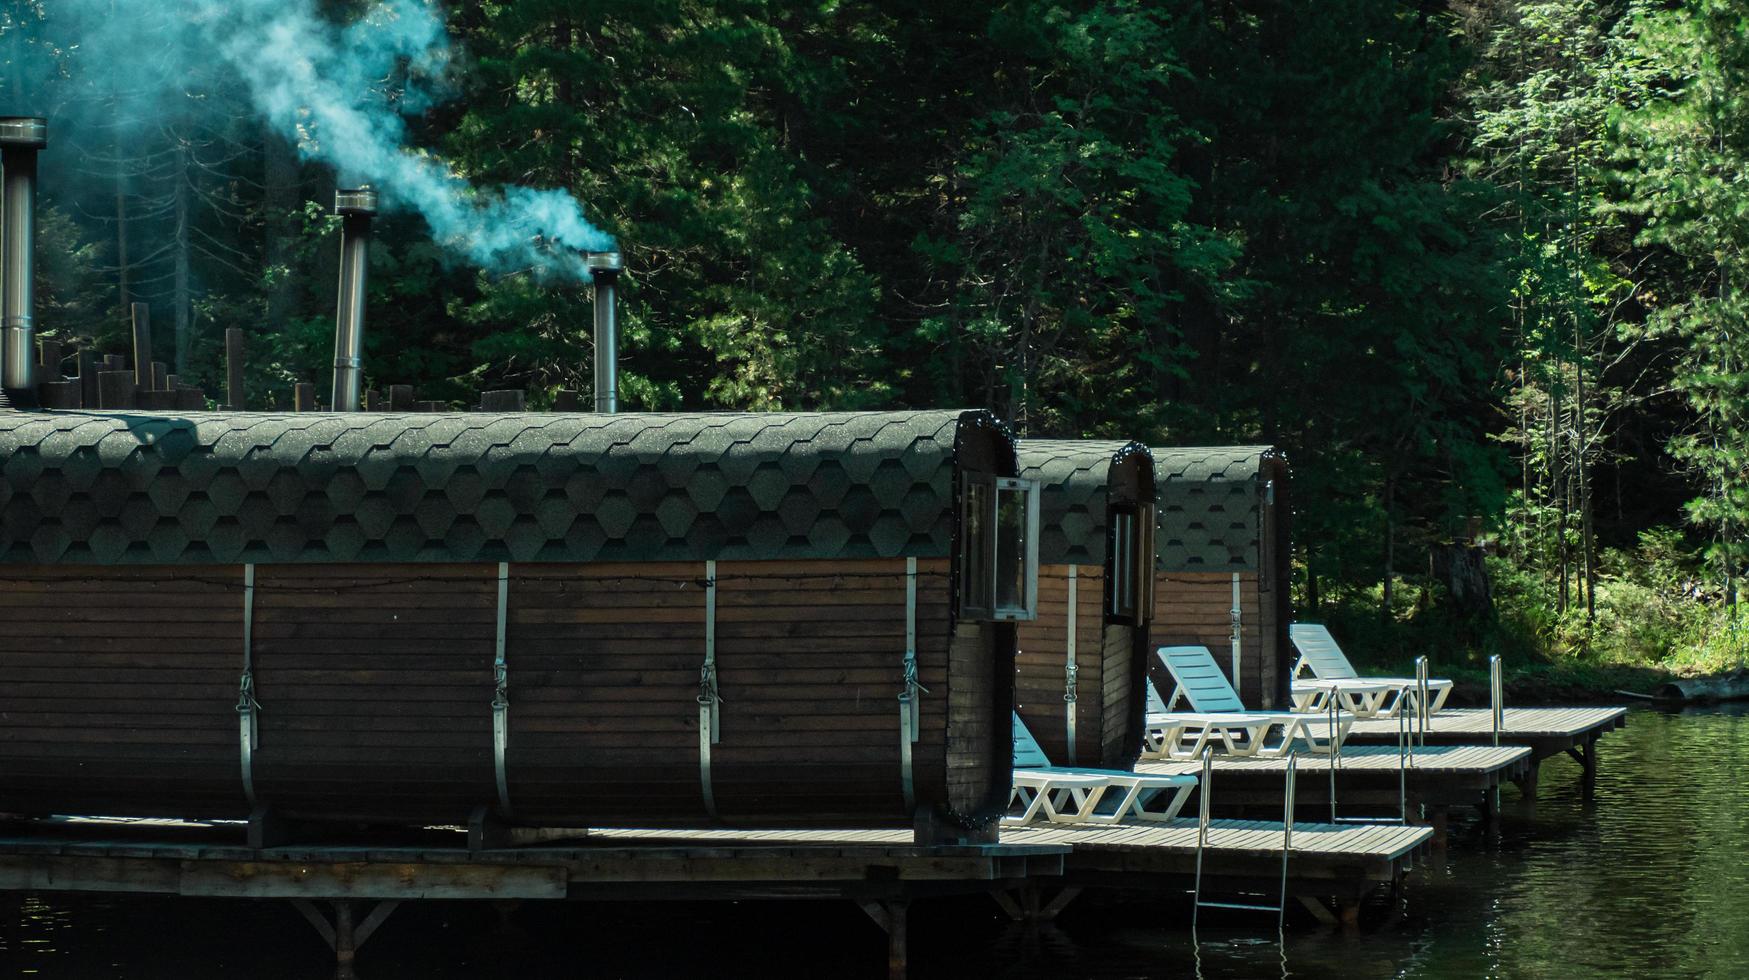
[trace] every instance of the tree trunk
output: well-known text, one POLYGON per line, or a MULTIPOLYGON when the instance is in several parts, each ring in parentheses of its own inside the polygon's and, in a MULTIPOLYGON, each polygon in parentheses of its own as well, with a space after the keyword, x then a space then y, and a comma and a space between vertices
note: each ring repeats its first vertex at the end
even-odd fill
POLYGON ((273 330, 282 330, 299 304, 302 278, 294 273, 296 224, 292 216, 300 203, 300 170, 294 147, 270 127, 264 127, 264 250, 266 264, 272 272, 266 298, 266 323, 273 330))
POLYGON ((1394 561, 1395 557, 1394 476, 1387 476, 1384 483, 1383 500, 1386 523, 1385 532, 1382 593, 1383 599, 1383 616, 1387 621, 1393 616, 1394 602, 1394 561))
POLYGON ((127 197, 128 177, 123 157, 123 142, 119 138, 114 141, 115 165, 114 184, 116 260, 118 272, 117 308, 123 316, 127 313, 132 301, 131 262, 129 254, 129 218, 127 197))
POLYGON ((179 144, 174 193, 174 231, 175 237, 173 283, 174 351, 176 373, 187 377, 191 337, 191 196, 189 183, 193 178, 189 151, 186 142, 179 144))

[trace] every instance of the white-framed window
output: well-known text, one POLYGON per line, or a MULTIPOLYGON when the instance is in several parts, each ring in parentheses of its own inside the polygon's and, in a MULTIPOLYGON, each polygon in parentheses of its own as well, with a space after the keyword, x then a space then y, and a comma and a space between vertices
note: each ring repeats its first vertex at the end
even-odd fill
POLYGON ((1151 614, 1154 592, 1153 572, 1155 511, 1152 503, 1138 505, 1118 505, 1112 509, 1109 522, 1108 556, 1111 585, 1107 615, 1117 621, 1140 626, 1151 614))
POLYGON ((1036 618, 1039 516, 1039 490, 1037 481, 1022 478, 976 476, 968 477, 962 501, 961 585, 960 612, 966 618, 990 621, 1032 620, 1036 618))

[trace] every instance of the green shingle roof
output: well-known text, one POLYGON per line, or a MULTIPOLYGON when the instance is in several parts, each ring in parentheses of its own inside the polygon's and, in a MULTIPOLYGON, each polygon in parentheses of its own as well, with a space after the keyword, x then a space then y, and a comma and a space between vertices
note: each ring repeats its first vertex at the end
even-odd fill
POLYGON ((1102 564, 1106 557, 1107 520, 1112 465, 1133 454, 1145 454, 1149 451, 1138 442, 1026 440, 1021 443, 1018 454, 1021 476, 1040 481, 1040 525, 1039 562, 1046 564, 1102 564))
POLYGON ((15 563, 598 561, 946 557, 952 546, 955 441, 962 427, 997 427, 989 413, 953 411, 815 414, 572 415, 191 413, 173 416, 126 413, 0 413, 0 561, 15 563))
POLYGON ((1225 572, 1254 571, 1258 566, 1260 513, 1259 479, 1264 457, 1274 450, 1266 446, 1152 448, 1158 494, 1156 543, 1157 569, 1170 572, 1201 571, 1225 572))

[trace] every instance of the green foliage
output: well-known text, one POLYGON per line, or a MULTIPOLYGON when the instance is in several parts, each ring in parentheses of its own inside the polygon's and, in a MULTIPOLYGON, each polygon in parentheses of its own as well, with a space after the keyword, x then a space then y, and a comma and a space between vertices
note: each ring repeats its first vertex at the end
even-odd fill
MULTIPOLYGON (((449 5, 457 98, 409 120, 415 140, 471 179, 565 188, 619 239, 628 263, 622 286, 622 401, 630 410, 989 406, 1031 436, 1114 436, 1174 444, 1268 442, 1289 452, 1300 599, 1394 657, 1431 648, 1451 670, 1476 670, 1490 652, 1544 667, 1646 659, 1679 670, 1740 656, 1742 631, 1726 606, 1749 557, 1749 276, 1749 39, 1732 4, 1538 0, 1447 6, 1363 0, 966 0, 960 3, 667 0, 631 4, 496 0, 449 5), (1458 616, 1426 569, 1438 550, 1471 538, 1494 549, 1495 617, 1458 616), (1704 540, 1658 530, 1686 518, 1704 540)), ((73 47, 31 50, 54 65, 45 111, 67 122, 66 157, 45 154, 41 324, 45 332, 125 350, 124 298, 151 302, 187 376, 215 387, 225 326, 245 328, 254 405, 287 404, 295 382, 329 385, 337 227, 327 208, 335 177, 299 163, 283 138, 263 132, 221 73, 184 79, 177 113, 141 112, 73 47)), ((384 215, 371 250, 367 382, 416 384, 425 398, 470 407, 482 389, 522 387, 544 408, 560 387, 589 392, 592 309, 583 285, 460 267, 413 217, 384 215)), ((342 21, 365 7, 349 0, 324 6, 342 21)))

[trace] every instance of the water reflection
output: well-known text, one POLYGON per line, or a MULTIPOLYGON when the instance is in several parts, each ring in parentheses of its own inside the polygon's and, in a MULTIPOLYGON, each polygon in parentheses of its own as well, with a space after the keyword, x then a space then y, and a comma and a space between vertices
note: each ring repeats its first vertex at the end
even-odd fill
MULTIPOLYGON (((1272 914, 1206 915, 1193 942, 1189 896, 1088 892, 1049 926, 1011 924, 986 898, 932 901, 914 906, 912 964, 918 977, 1147 977, 1562 978, 1578 976, 1749 977, 1749 780, 1749 705, 1726 710, 1634 713, 1627 728, 1603 740, 1595 808, 1582 804, 1577 765, 1561 759, 1545 762, 1536 810, 1522 809, 1509 788, 1499 842, 1457 823, 1447 859, 1419 867, 1400 896, 1377 895, 1363 910, 1363 928, 1354 936, 1319 927, 1295 909, 1279 942, 1272 914)), ((885 938, 849 903, 753 903, 732 904, 525 905, 506 921, 490 904, 414 903, 397 912, 358 955, 357 971, 368 980, 408 977, 882 976, 885 938)), ((322 980, 334 976, 334 961, 314 932, 286 903, 44 895, 10 899, 0 910, 0 975, 82 978, 95 976, 322 980)))

